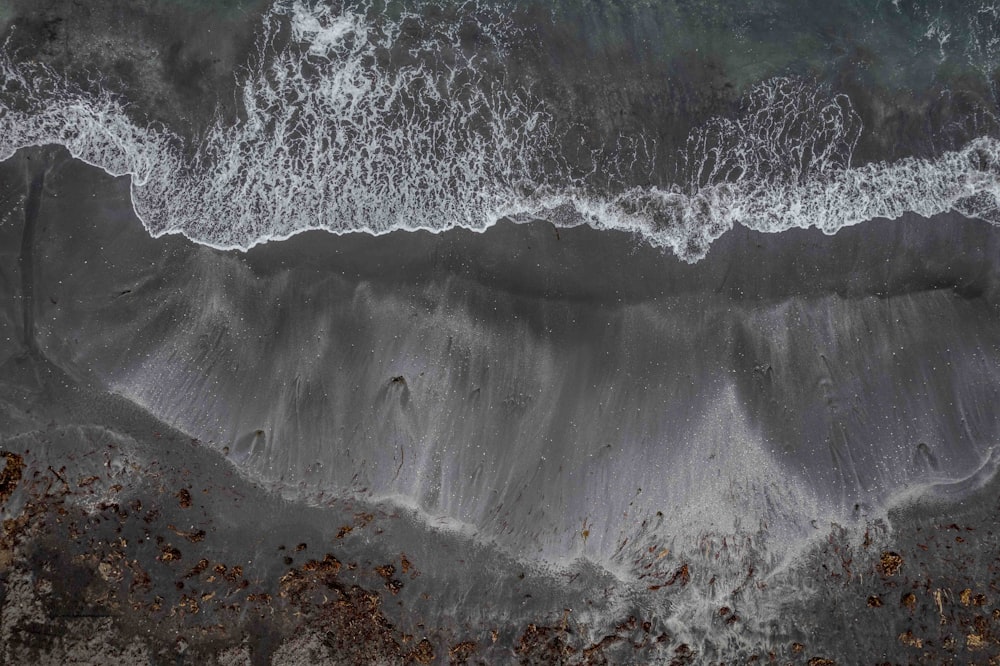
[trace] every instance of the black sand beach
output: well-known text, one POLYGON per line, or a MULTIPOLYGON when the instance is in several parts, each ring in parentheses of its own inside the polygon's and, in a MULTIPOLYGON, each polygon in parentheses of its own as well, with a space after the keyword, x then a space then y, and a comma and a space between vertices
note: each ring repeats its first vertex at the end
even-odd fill
MULTIPOLYGON (((995 272, 988 258, 998 234, 983 222, 954 220, 875 221, 830 237, 810 230, 776 235, 733 233, 700 264, 686 265, 633 242, 584 228, 557 231, 546 223, 498 226, 488 232, 335 237, 312 232, 244 254, 211 250, 174 237, 152 240, 130 212, 126 182, 73 161, 59 149, 24 152, 5 165, 9 260, 10 271, 4 370, 6 449, 7 659, 162 660, 225 663, 329 659, 403 661, 465 656, 474 661, 540 660, 633 663, 674 659, 724 659, 728 651, 767 658, 751 641, 755 632, 782 661, 836 655, 844 662, 900 653, 930 660, 991 649, 991 553, 996 502, 991 462, 970 487, 946 492, 927 487, 927 479, 972 476, 995 433, 995 272), (563 475, 511 478, 511 486, 534 496, 520 531, 503 531, 494 519, 457 533, 433 519, 450 501, 444 480, 417 513, 384 503, 374 489, 356 488, 357 499, 325 498, 310 483, 308 462, 352 468, 336 438, 308 453, 280 454, 276 444, 324 424, 279 423, 257 443, 240 441, 254 421, 195 432, 198 405, 252 403, 290 410, 311 400, 304 387, 287 408, 280 363, 238 354, 231 323, 214 343, 190 311, 194 293, 223 298, 212 310, 243 313, 240 336, 292 336, 317 318, 350 331, 343 307, 324 306, 324 298, 414 298, 392 311, 428 310, 445 337, 453 317, 526 328, 522 342, 489 362, 516 365, 533 339, 577 360, 622 346, 656 369, 629 402, 679 422, 703 394, 728 381, 749 423, 774 447, 789 484, 808 483, 825 514, 804 514, 802 553, 774 571, 775 556, 702 532, 702 552, 640 548, 655 566, 636 592, 623 594, 613 576, 572 558, 598 537, 599 517, 579 526, 596 530, 568 548, 528 525, 559 527, 564 515, 545 510, 544 497, 563 475), (141 366, 159 345, 182 350, 202 345, 201 377, 182 380, 164 374, 122 383, 116 372, 141 366), (683 605, 688 587, 711 586, 731 584, 726 603, 687 612, 702 626, 660 611, 666 598, 683 605), (238 381, 240 367, 270 363, 261 387, 238 381), (907 508, 884 514, 880 508, 893 493, 915 493, 907 508), (663 320, 652 344, 629 327, 663 320), (777 331, 794 325, 796 346, 778 348, 777 331), (288 497, 262 491, 243 477, 247 470, 288 497), (849 654, 835 636, 843 630, 859 641, 849 654), (702 381, 685 376, 686 362, 699 365, 702 381), (911 425, 933 412, 934 431, 911 425), (634 325, 621 310, 648 312, 634 325), (701 331, 691 339, 677 334, 681 326, 701 331), (566 562, 555 574, 545 559, 566 562)), ((349 369, 363 353, 342 345, 317 365, 373 376, 375 386, 353 385, 352 392, 375 395, 376 414, 355 416, 373 440, 426 399, 419 377, 349 369)), ((455 458, 466 448, 511 446, 489 438, 510 413, 475 406, 476 396, 502 390, 456 366, 451 392, 466 392, 481 440, 445 443, 455 458)), ((526 399, 551 402, 564 394, 601 410, 585 371, 613 378, 597 364, 526 399)), ((655 454, 682 466, 684 442, 658 440, 655 454)), ((389 453, 381 465, 405 477, 418 463, 389 453)), ((778 553, 793 535, 775 538, 761 525, 760 546, 778 553)), ((402 318, 389 337, 428 335, 402 318)), ((549 446, 537 455, 571 461, 576 451, 549 446)), ((708 525, 723 522, 727 499, 719 497, 708 525)), ((583 432, 562 437, 577 447, 594 447, 583 432)), ((611 476, 602 492, 621 494, 628 487, 611 476)), ((314 349, 292 346, 284 368, 314 349)), ((564 512, 588 499, 563 492, 564 512)), ((643 519, 671 520, 667 503, 643 519)), ((609 453, 641 461, 641 449, 609 453)), ((455 363, 475 366, 469 351, 455 363)))
POLYGON ((1000 657, 997 563, 1000 358, 1000 153, 996 123, 1000 11, 987 2, 973 12, 933 2, 847 3, 804 9, 675 3, 481 3, 151 3, 85 6, 55 1, 0 10, 0 308, 0 664, 328 664, 991 663, 1000 657))

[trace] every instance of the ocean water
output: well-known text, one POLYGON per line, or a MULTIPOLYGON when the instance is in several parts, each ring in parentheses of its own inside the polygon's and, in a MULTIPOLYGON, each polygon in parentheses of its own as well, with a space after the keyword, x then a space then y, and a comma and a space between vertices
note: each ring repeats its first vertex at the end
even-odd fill
MULTIPOLYGON (((315 508, 345 498, 401 512, 416 526, 389 549, 438 534, 554 580, 586 570, 608 577, 613 608, 647 608, 706 659, 741 658, 771 649, 794 604, 818 594, 806 572, 834 524, 847 544, 866 549, 876 528, 891 547, 893 510, 922 501, 963 502, 990 485, 1000 429, 997 282, 1000 203, 1000 6, 990 0, 755 3, 607 0, 572 2, 295 2, 153 3, 138 8, 0 7, 0 159, 33 184, 4 198, 4 225, 25 229, 5 239, 7 309, 5 360, 31 349, 88 390, 108 391, 226 458, 241 477, 292 503, 315 508), (737 597, 747 621, 719 629, 716 610, 737 597), (683 566, 683 591, 659 593, 683 566)), ((431 625, 476 607, 455 582, 440 607, 418 618, 431 625)), ((3 436, 23 436, 32 420, 9 412, 3 436)), ((490 613, 516 623, 529 620, 512 603, 490 613)), ((562 612, 557 590, 541 611, 562 612)), ((860 648, 846 662, 879 657, 860 648)))
MULTIPOLYGON (((507 68, 508 50, 529 48, 546 39, 511 18, 523 10, 515 6, 399 7, 388 13, 378 4, 340 7, 301 3, 276 3, 264 17, 247 63, 233 73, 239 118, 214 118, 192 138, 171 127, 137 122, 127 111, 128 98, 93 81, 81 86, 43 64, 14 60, 8 51, 2 64, 11 100, 5 101, 2 156, 29 145, 60 144, 76 157, 116 175, 131 176, 135 209, 152 234, 180 233, 209 247, 245 249, 310 229, 381 234, 397 230, 485 229, 502 219, 547 219, 559 226, 585 224, 600 229, 628 231, 691 262, 703 258, 713 241, 736 224, 767 232, 816 227, 827 233, 874 218, 896 218, 909 211, 926 216, 954 210, 972 217, 996 219, 997 144, 988 133, 932 153, 893 160, 852 160, 865 126, 847 94, 835 92, 816 71, 778 68, 790 72, 743 83, 724 115, 678 121, 692 128, 675 146, 661 147, 656 127, 602 128, 589 114, 573 117, 507 68), (573 134, 614 132, 600 141, 562 150, 573 134)), ((991 5, 954 19, 923 6, 882 12, 877 18, 889 28, 923 15, 928 23, 924 39, 937 43, 941 59, 987 74, 982 86, 995 94, 992 76, 998 40, 991 5), (952 23, 967 18, 968 42, 958 53, 946 53, 952 23)), ((991 96, 976 111, 993 122, 995 103, 991 96)), ((670 124, 672 110, 651 108, 649 114, 670 124)), ((560 11, 553 11, 537 20, 559 23, 560 11)), ((638 22, 645 4, 639 3, 629 21, 638 22)), ((970 118, 948 118, 958 125, 970 118)))

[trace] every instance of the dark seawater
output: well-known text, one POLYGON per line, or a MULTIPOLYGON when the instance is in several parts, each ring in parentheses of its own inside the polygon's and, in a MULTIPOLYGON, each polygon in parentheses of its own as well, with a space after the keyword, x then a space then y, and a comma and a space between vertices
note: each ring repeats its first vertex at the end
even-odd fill
POLYGON ((167 2, 14 2, 0 8, 0 439, 16 494, 4 505, 5 661, 82 660, 215 663, 740 663, 771 659, 784 663, 964 663, 1000 655, 995 565, 1000 373, 1000 3, 924 0, 738 3, 634 0, 562 2, 167 2), (105 646, 36 638, 65 601, 23 601, 53 570, 46 547, 119 589, 93 603, 113 619, 105 646), (142 527, 81 535, 20 537, 24 517, 53 502, 30 499, 48 473, 88 526, 111 506, 156 505, 142 527), (175 580, 165 572, 178 536, 200 548, 206 563, 175 580), (173 507, 175 482, 202 489, 204 531, 173 507), (247 586, 215 593, 211 562, 245 561, 247 586), (295 541, 322 542, 338 563, 289 555, 295 541), (299 582, 320 571, 323 602, 301 606, 299 582))

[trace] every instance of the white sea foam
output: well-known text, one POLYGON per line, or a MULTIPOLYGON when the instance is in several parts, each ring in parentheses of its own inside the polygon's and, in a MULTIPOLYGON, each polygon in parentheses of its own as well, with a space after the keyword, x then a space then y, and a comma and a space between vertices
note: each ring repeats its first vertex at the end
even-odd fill
MULTIPOLYGON (((103 90, 81 90, 50 69, 0 53, 0 158, 31 145, 60 144, 75 156, 115 175, 131 175, 134 207, 152 235, 178 233, 215 248, 247 248, 309 229, 380 234, 398 230, 486 229, 502 217, 523 220, 545 217, 560 225, 588 224, 596 228, 630 231, 690 262, 703 258, 712 242, 736 224, 767 232, 814 227, 828 233, 877 217, 896 218, 908 212, 928 216, 951 210, 999 223, 1000 143, 988 137, 937 157, 852 166, 852 154, 862 126, 848 99, 801 80, 782 78, 763 82, 749 92, 738 117, 714 119, 691 134, 681 157, 676 185, 633 188, 614 194, 598 191, 559 166, 556 122, 527 91, 503 88, 503 77, 483 75, 477 56, 462 51, 458 25, 437 29, 423 41, 409 39, 407 63, 381 64, 401 42, 401 31, 416 15, 372 23, 364 15, 296 2, 276 5, 265 19, 257 53, 241 83, 242 121, 231 125, 219 120, 192 147, 168 128, 138 124, 120 99, 103 90)), ((498 21, 479 26, 485 34, 499 34, 511 27, 498 21)))

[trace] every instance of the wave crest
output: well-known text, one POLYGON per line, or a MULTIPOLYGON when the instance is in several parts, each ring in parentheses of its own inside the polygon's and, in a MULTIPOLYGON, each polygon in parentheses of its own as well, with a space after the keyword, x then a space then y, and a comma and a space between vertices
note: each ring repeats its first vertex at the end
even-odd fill
MULTIPOLYGON (((801 79, 777 77, 749 90, 736 117, 712 119, 692 132, 678 156, 677 178, 671 186, 601 188, 573 172, 559 152, 560 125, 530 91, 508 86, 502 61, 503 41, 515 29, 496 12, 472 12, 462 20, 435 20, 409 13, 393 19, 295 2, 275 5, 264 20, 257 53, 241 79, 241 120, 229 124, 218 118, 196 142, 188 142, 167 127, 139 124, 124 101, 94 83, 87 92, 43 65, 17 61, 0 49, 0 157, 31 145, 62 144, 76 157, 114 174, 131 176, 134 208, 151 234, 181 233, 195 241, 221 249, 244 248, 311 229, 379 234, 399 230, 485 229, 503 217, 519 220, 546 218, 561 226, 581 225, 632 232, 690 262, 704 257, 712 242, 737 223, 765 232, 814 227, 829 232, 876 217, 894 218, 908 212, 928 216, 951 210, 1000 224, 1000 177, 996 168, 1000 144, 987 136, 936 158, 851 166, 862 125, 848 98, 801 79), (469 30, 492 49, 468 49, 469 30)), ((633 161, 649 159, 641 145, 654 139, 623 137, 619 153, 597 157, 618 173, 635 172, 633 161)))

